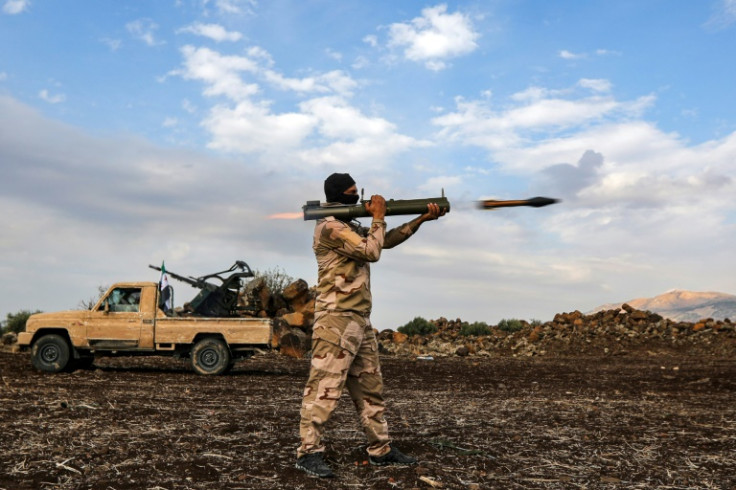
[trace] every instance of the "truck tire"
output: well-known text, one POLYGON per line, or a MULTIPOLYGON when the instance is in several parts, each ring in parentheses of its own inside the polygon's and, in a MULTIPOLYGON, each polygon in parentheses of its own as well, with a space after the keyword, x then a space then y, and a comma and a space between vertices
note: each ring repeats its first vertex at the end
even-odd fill
POLYGON ((70 347, 66 339, 56 334, 49 334, 41 337, 33 344, 32 353, 32 363, 35 368, 41 371, 54 373, 59 372, 67 368, 70 358, 70 347))
POLYGON ((224 341, 216 338, 206 338, 197 342, 190 353, 192 366, 195 372, 202 375, 219 375, 225 373, 231 365, 231 356, 228 348, 224 341))

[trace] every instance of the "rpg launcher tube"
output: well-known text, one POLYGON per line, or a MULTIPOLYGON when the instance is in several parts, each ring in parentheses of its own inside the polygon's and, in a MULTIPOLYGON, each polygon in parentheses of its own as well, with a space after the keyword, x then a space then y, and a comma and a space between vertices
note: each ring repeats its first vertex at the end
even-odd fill
MULTIPOLYGON (((353 205, 342 205, 322 204, 318 201, 308 201, 303 207, 304 220, 313 220, 325 218, 331 216, 343 220, 355 218, 368 217, 372 215, 366 210, 365 204, 370 201, 362 201, 361 203, 353 205)), ((437 204, 441 211, 450 212, 450 203, 445 196, 433 198, 423 199, 397 200, 391 199, 386 201, 386 216, 399 215, 413 215, 426 213, 428 204, 433 203, 437 204)))

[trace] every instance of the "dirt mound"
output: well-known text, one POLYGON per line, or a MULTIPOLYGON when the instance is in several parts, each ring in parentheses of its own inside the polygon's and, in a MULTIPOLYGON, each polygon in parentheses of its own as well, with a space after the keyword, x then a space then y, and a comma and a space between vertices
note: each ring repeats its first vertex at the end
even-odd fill
POLYGON ((407 336, 388 330, 378 334, 382 349, 385 353, 413 356, 558 356, 581 355, 621 355, 641 353, 687 353, 693 355, 732 357, 736 354, 736 327, 730 320, 704 319, 694 323, 672 321, 652 312, 637 310, 626 304, 620 309, 613 309, 586 315, 578 311, 557 314, 552 321, 540 324, 519 321, 519 330, 507 331, 492 326, 488 335, 466 336, 461 333, 465 324, 461 319, 449 320, 441 318, 432 322, 438 330, 432 334, 407 336))
MULTIPOLYGON (((625 302, 637 309, 652 311, 675 321, 685 321, 696 322, 700 319, 709 317, 717 319, 736 318, 736 295, 716 292, 699 292, 673 289, 663 294, 650 298, 642 298, 632 299, 625 302)), ((596 308, 589 313, 621 307, 622 303, 610 303, 596 308)))

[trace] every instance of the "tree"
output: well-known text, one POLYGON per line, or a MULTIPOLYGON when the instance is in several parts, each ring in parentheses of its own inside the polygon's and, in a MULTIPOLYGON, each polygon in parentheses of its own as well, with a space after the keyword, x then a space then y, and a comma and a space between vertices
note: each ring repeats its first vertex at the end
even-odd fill
POLYGON ((97 292, 96 296, 92 296, 87 300, 81 300, 78 305, 79 309, 87 310, 91 310, 94 306, 109 288, 108 286, 101 285, 97 287, 97 292))

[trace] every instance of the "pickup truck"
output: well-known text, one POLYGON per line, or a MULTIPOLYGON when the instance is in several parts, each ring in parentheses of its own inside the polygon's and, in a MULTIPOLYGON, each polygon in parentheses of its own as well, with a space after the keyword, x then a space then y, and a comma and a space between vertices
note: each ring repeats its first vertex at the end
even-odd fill
POLYGON ((227 372, 237 359, 250 357, 256 350, 270 347, 272 329, 271 320, 260 318, 223 318, 167 316, 162 307, 162 297, 157 282, 125 282, 112 285, 91 310, 33 314, 28 320, 24 331, 18 335, 20 350, 31 351, 32 365, 38 370, 52 373, 91 365, 96 356, 127 355, 166 355, 190 358, 193 371, 203 375, 218 375, 227 372))

